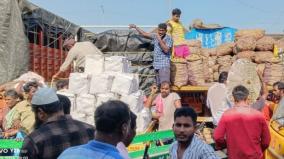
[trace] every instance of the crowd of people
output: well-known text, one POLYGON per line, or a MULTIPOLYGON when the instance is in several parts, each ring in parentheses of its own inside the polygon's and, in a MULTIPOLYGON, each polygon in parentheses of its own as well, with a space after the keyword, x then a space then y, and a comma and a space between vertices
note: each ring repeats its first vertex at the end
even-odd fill
MULTIPOLYGON (((128 105, 120 101, 112 100, 104 103, 97 107, 94 113, 95 126, 72 119, 70 112, 71 102, 66 96, 59 94, 68 88, 68 81, 58 81, 57 86, 57 93, 54 89, 43 86, 36 81, 29 81, 17 87, 21 89, 10 89, 5 91, 4 96, 6 108, 0 108, 0 138, 9 139, 23 139, 23 146, 19 155, 31 159, 52 159, 56 158, 63 159, 93 158, 102 159, 130 159, 127 149, 136 134, 136 115, 130 109, 128 105)), ((170 74, 170 62, 172 57, 188 57, 190 53, 184 42, 184 35, 186 31, 180 21, 181 10, 175 8, 172 12, 172 19, 158 25, 157 33, 147 33, 132 23, 128 26, 135 29, 143 36, 152 40, 154 47, 154 56, 153 66, 156 72, 156 82, 151 88, 151 92, 143 106, 152 111, 152 119, 159 122, 158 131, 173 129, 175 139, 169 150, 170 158, 175 159, 218 159, 213 147, 207 144, 196 134, 197 126, 197 113, 190 107, 182 107, 180 95, 171 91, 170 74)), ((276 109, 282 110, 284 105, 284 83, 278 82, 273 85, 273 95, 269 96, 267 87, 260 73, 259 77, 262 83, 262 90, 258 99, 255 103, 249 103, 249 90, 240 84, 232 90, 233 102, 228 98, 228 93, 226 88, 228 73, 223 71, 219 77, 219 81, 208 89, 207 104, 212 113, 214 128, 214 138, 216 145, 215 149, 227 149, 228 159, 263 159, 264 151, 269 147, 270 137, 268 123, 276 109)), ((59 72, 55 74, 53 78, 58 78, 69 66, 73 60, 77 62, 75 71, 80 72, 84 71, 84 57, 88 54, 100 52, 91 42, 75 42, 73 38, 65 40, 64 45, 69 51, 68 55, 59 72)), ((273 115, 277 118, 279 114, 273 115)))

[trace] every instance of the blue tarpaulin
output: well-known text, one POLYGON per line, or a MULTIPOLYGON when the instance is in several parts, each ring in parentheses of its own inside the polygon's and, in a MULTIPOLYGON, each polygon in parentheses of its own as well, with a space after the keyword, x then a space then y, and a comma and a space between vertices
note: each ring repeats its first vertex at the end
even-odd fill
POLYGON ((218 46, 224 43, 234 41, 234 36, 237 29, 232 28, 228 27, 223 27, 225 28, 211 29, 192 29, 190 32, 186 33, 185 38, 188 39, 196 39, 201 41, 202 43, 202 47, 207 48, 213 48, 218 46))

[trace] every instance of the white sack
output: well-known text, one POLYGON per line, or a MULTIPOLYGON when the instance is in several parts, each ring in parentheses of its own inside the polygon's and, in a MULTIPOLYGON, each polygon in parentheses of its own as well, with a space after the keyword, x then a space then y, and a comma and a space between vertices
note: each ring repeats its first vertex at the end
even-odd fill
POLYGON ((95 75, 100 74, 104 72, 104 57, 100 55, 87 55, 86 57, 85 64, 85 68, 84 72, 88 74, 95 75))
POLYGON ((97 102, 96 100, 96 106, 98 106, 105 102, 109 101, 110 100, 118 100, 119 98, 113 93, 106 93, 102 94, 97 94, 96 97, 97 102))
POLYGON ((141 112, 135 115, 137 115, 136 124, 137 122, 137 130, 136 128, 137 133, 144 133, 145 131, 148 127, 151 121, 152 117, 152 116, 151 112, 149 108, 143 108, 141 112))
POLYGON ((117 74, 114 79, 111 90, 111 92, 116 93, 123 95, 128 95, 134 92, 137 92, 139 88, 139 82, 137 76, 138 75, 132 74, 117 74))
POLYGON ((69 80, 69 89, 72 93, 77 94, 87 94, 89 91, 89 84, 90 86, 89 82, 88 75, 84 73, 70 73, 69 80))
POLYGON ((122 95, 120 99, 122 101, 129 105, 131 111, 135 112, 133 113, 137 113, 139 112, 143 109, 144 105, 143 102, 144 98, 144 94, 142 90, 139 90, 138 92, 130 94, 131 95, 122 95))
POLYGON ((76 100, 77 112, 86 114, 87 115, 91 115, 93 116, 95 111, 96 105, 95 106, 96 102, 96 99, 94 95, 88 94, 82 94, 80 95, 76 98, 76 100))
POLYGON ((114 77, 114 76, 107 74, 101 74, 99 75, 92 75, 90 87, 90 94, 107 93, 109 93, 111 90, 112 85, 114 77))
POLYGON ((105 60, 105 69, 104 67, 105 72, 113 72, 124 73, 128 73, 130 69, 129 67, 129 63, 126 57, 120 56, 113 56, 109 57, 106 57, 105 60))

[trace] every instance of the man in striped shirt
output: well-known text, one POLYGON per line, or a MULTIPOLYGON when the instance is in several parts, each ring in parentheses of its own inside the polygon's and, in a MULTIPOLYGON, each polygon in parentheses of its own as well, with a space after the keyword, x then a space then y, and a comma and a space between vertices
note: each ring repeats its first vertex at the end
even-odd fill
POLYGON ((216 155, 212 147, 208 145, 193 133, 195 133, 195 128, 197 119, 197 115, 195 111, 191 108, 187 107, 177 108, 174 114, 174 121, 173 130, 177 141, 175 141, 172 145, 170 149, 170 158, 173 159, 220 159, 216 155))

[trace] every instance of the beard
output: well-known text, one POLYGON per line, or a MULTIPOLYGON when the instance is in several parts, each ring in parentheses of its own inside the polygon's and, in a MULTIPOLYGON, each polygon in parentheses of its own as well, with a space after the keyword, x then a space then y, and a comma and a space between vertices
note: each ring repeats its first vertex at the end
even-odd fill
POLYGON ((34 128, 37 129, 43 124, 43 121, 40 120, 36 114, 35 116, 35 121, 34 128))

